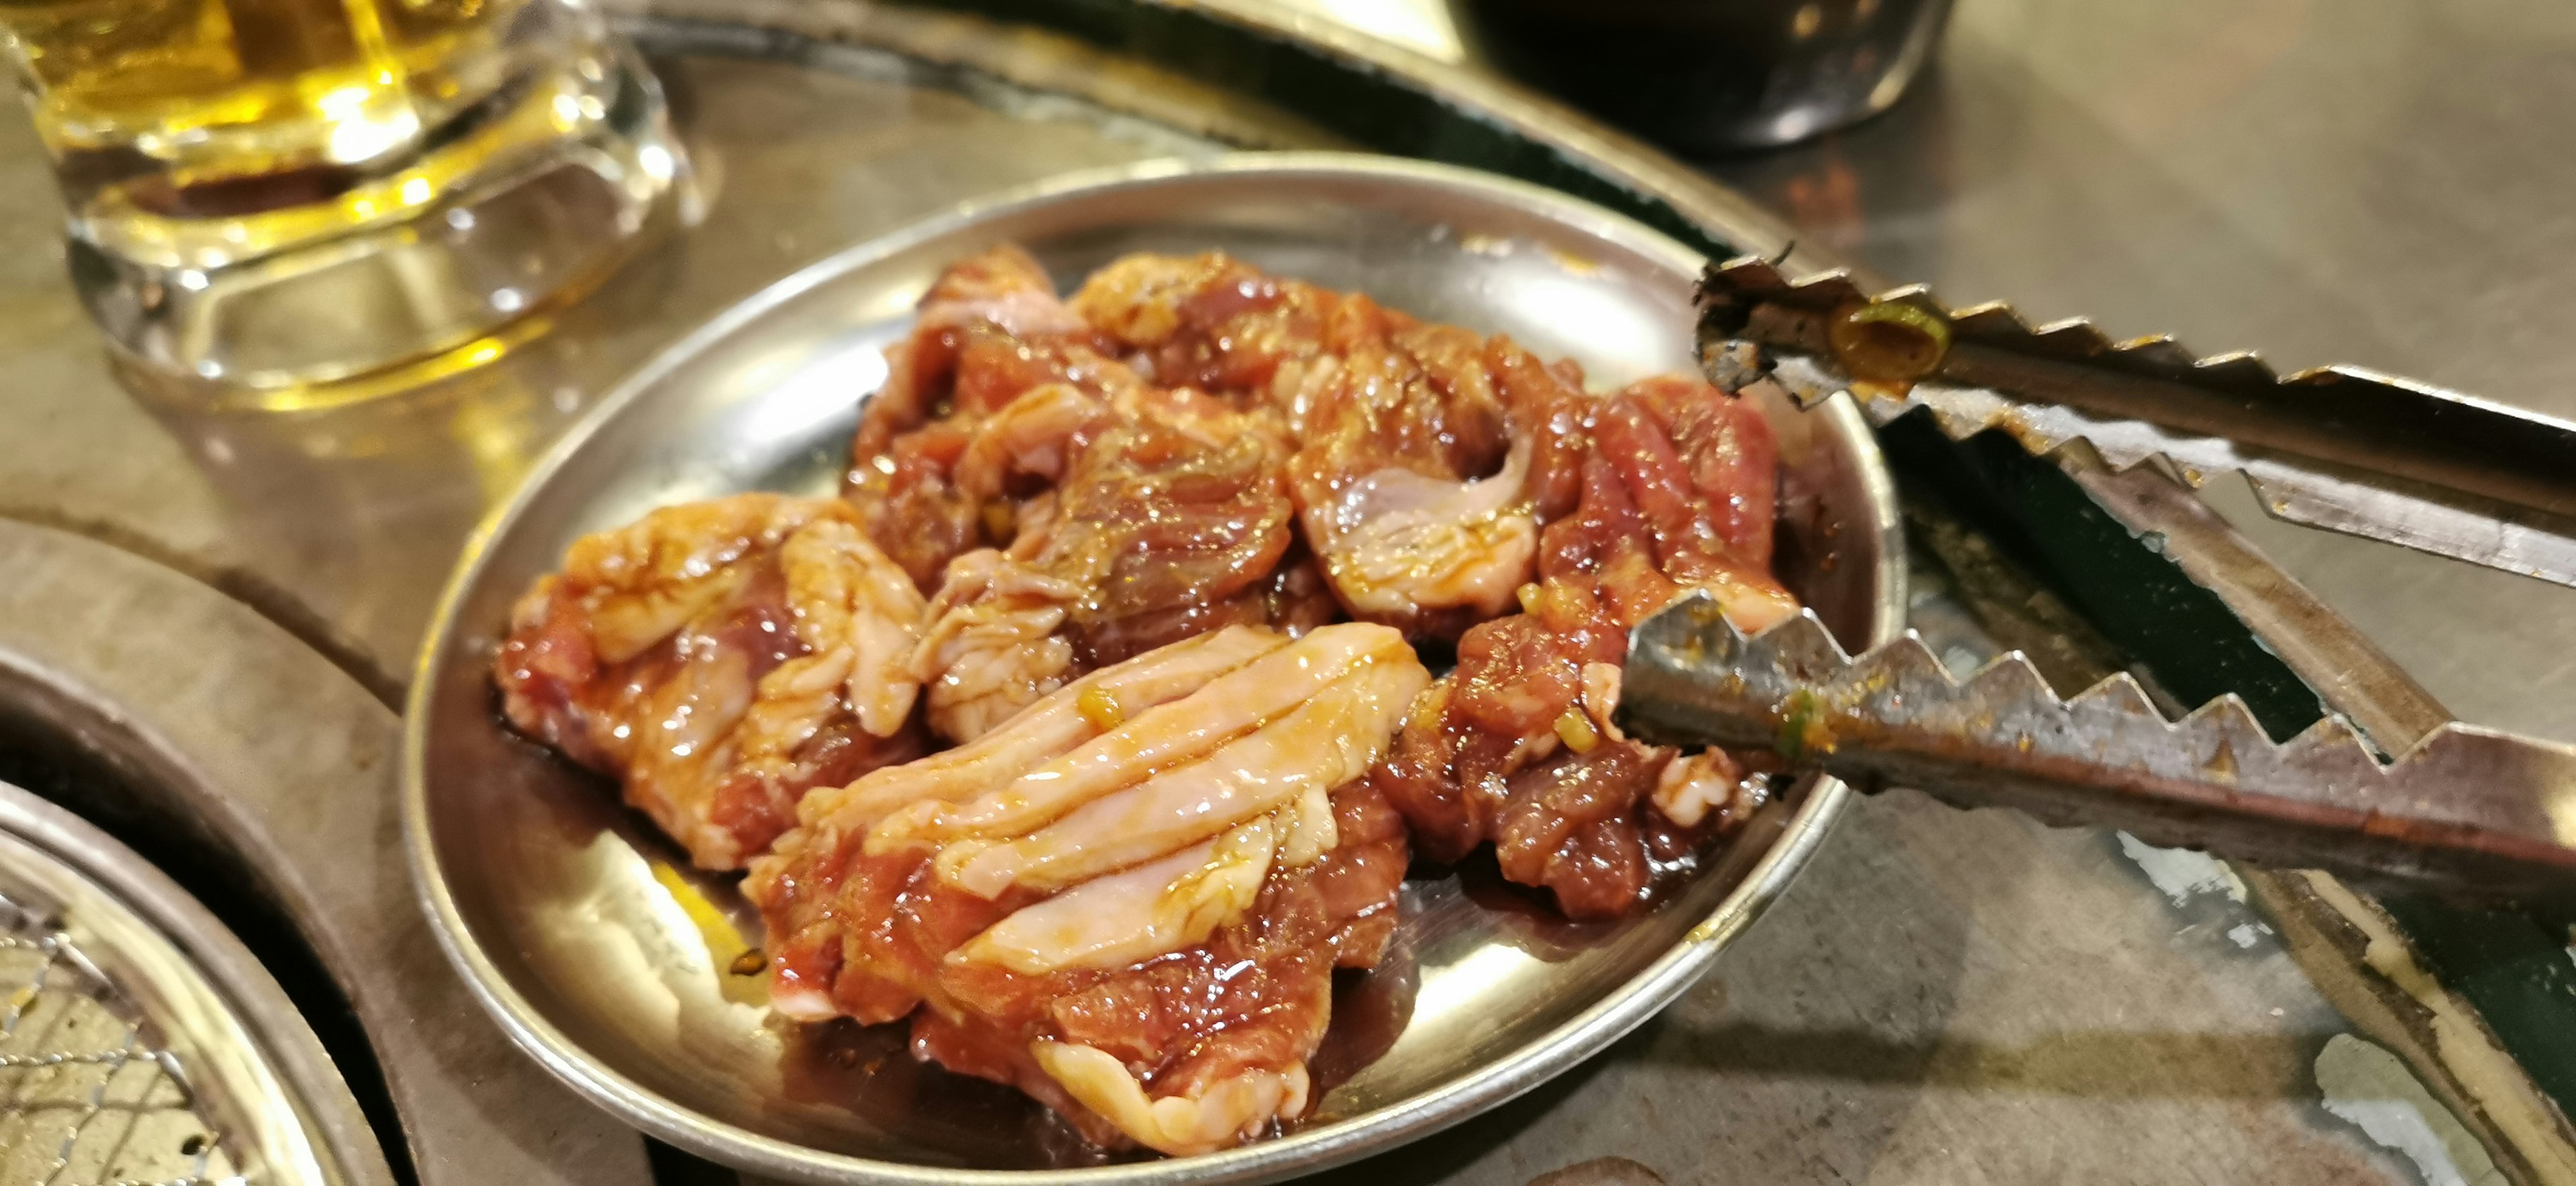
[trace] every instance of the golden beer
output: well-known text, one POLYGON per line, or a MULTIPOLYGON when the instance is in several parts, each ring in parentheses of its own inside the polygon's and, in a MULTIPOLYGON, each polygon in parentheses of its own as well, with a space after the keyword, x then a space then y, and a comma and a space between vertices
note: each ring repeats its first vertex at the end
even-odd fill
POLYGON ((26 80, 36 126, 54 161, 70 218, 74 277, 111 340, 158 369, 265 385, 341 376, 454 345, 517 315, 600 263, 614 242, 629 236, 679 168, 650 79, 579 0, 0 0, 0 28, 26 80))

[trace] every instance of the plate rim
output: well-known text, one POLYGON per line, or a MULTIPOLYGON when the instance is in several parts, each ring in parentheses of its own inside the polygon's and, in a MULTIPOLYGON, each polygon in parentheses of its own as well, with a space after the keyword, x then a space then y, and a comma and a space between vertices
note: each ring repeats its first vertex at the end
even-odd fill
MULTIPOLYGON (((438 663, 456 634, 462 603, 487 566, 491 541, 517 522, 559 471, 612 421, 704 351, 828 280, 977 224, 1071 197, 1208 177, 1261 175, 1389 181, 1471 191, 1698 271, 1702 253, 1634 219, 1548 187, 1463 167, 1361 152, 1229 152, 1203 160, 1164 158, 1067 173, 963 203, 832 253, 743 298, 655 354, 581 417, 526 473, 512 496, 476 524, 435 604, 404 698, 400 782, 403 846, 413 887, 442 951, 477 1001, 518 1047, 580 1096, 661 1140, 743 1170, 813 1182, 878 1182, 908 1186, 1098 1186, 1104 1184, 1242 1183, 1314 1172, 1407 1144, 1477 1116, 1564 1073, 1659 1013, 1705 975, 1725 947, 1774 903, 1823 842, 1853 794, 1843 782, 1822 776, 1768 851, 1683 939, 1586 1009, 1479 1072, 1366 1113, 1215 1153, 1108 1166, 1034 1170, 962 1168, 884 1161, 797 1144, 708 1116, 655 1092, 589 1054, 510 985, 467 923, 436 860, 425 771, 428 717, 438 663)), ((1881 541, 1880 592, 1869 622, 1870 646, 1902 631, 1905 577, 1893 482, 1872 435, 1846 395, 1805 413, 1831 417, 1864 446, 1862 476, 1881 541)))

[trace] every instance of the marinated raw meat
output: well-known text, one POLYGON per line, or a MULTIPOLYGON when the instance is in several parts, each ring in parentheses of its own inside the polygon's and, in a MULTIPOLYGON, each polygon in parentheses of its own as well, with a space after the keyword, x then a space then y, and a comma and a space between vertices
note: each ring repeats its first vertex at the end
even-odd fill
POLYGON ((1585 391, 1583 371, 1570 359, 1546 363, 1508 337, 1498 335, 1485 342, 1485 363, 1495 390, 1505 409, 1510 439, 1529 453, 1523 489, 1526 504, 1542 524, 1552 523, 1572 510, 1580 500, 1581 468, 1590 451, 1589 419, 1599 401, 1585 391))
POLYGON ((1224 393, 1260 393, 1291 413, 1291 428, 1303 428, 1293 403, 1299 376, 1338 344, 1329 335, 1344 304, 1343 295, 1307 283, 1273 277, 1219 252, 1190 257, 1136 254, 1114 261, 1088 278, 1070 301, 1075 313, 1126 348, 1138 369, 1158 383, 1224 393))
POLYGON ((915 1028, 915 1049, 952 1067, 1017 1085, 1066 1112, 1096 1144, 1122 1137, 1169 1154, 1197 1153, 1256 1137, 1274 1121, 1296 1119, 1311 1101, 1307 1065, 1329 1024, 1333 969, 1374 967, 1391 932, 1407 855, 1401 819, 1363 782, 1332 795, 1334 846, 1311 864, 1272 873, 1248 911, 1197 946, 1114 970, 1072 970, 1029 976, 995 962, 959 960, 945 981, 972 1021, 927 1011, 915 1028))
POLYGON ((810 786, 847 781, 874 767, 918 756, 923 746, 912 712, 919 686, 909 673, 924 602, 906 575, 864 536, 850 507, 836 500, 749 494, 655 511, 630 526, 585 537, 572 545, 561 573, 544 578, 518 603, 495 666, 505 714, 516 727, 584 764, 620 778, 627 798, 685 846, 696 864, 713 869, 737 868, 794 823, 794 804, 810 786))
POLYGON ((1374 967, 1396 929, 1396 896, 1412 849, 1447 862, 1490 842, 1503 877, 1547 890, 1573 918, 1616 918, 1760 804, 1766 785, 1720 751, 1686 756, 1624 739, 1614 724, 1629 628, 1679 597, 1706 592, 1749 631, 1797 609, 1769 572, 1776 452, 1762 417, 1697 380, 1664 377, 1596 397, 1575 365, 1213 255, 1125 257, 1063 301, 1032 257, 1005 245, 954 265, 934 283, 860 421, 842 500, 750 495, 661 511, 585 540, 520 602, 495 671, 514 725, 624 782, 626 795, 710 868, 739 868, 767 927, 772 1007, 789 1019, 908 1023, 917 1056, 1028 1091, 1097 1143, 1193 1154, 1251 1139, 1308 1109, 1336 968, 1374 967), (1456 668, 1434 684, 1407 639, 1455 640, 1456 668))
POLYGON ((1266 275, 1220 253, 1190 258, 1132 255, 1097 273, 1073 298, 1074 309, 1133 353, 1140 371, 1159 383, 1187 383, 1248 399, 1281 415, 1300 446, 1287 471, 1305 536, 1338 598, 1355 617, 1395 625, 1417 635, 1448 637, 1509 607, 1513 590, 1527 580, 1538 527, 1529 491, 1539 430, 1515 449, 1505 433, 1510 416, 1489 360, 1515 349, 1454 327, 1425 324, 1368 299, 1266 275))
POLYGON ((1070 382, 1097 336, 1059 299, 1043 268, 1020 248, 1004 245, 951 265, 921 298, 912 334, 887 351, 888 377, 864 407, 853 447, 853 465, 862 467, 888 451, 899 437, 960 411, 975 417, 994 412, 1029 387, 1053 378, 1070 382))
POLYGON ((796 830, 756 864, 747 886, 772 934, 772 1003, 790 1016, 892 1020, 928 1003, 915 1020, 915 1050, 956 1070, 1019 1085, 1060 1109, 1095 1141, 1129 1140, 1175 1154, 1235 1144, 1306 1106, 1305 1069, 1327 1021, 1332 968, 1373 964, 1388 934, 1406 856, 1401 821, 1362 777, 1378 761, 1406 707, 1430 680, 1400 635, 1381 626, 1327 625, 1293 641, 1273 629, 1233 626, 1148 652, 1069 682, 970 744, 807 798, 796 830))
MULTIPOLYGON (((1008 549, 970 552, 954 561, 935 599, 916 671, 928 686, 930 724, 943 738, 968 741, 1078 674, 1208 630, 1236 624, 1307 625, 1316 616, 1281 591, 1280 564, 1292 541, 1291 508, 1280 473, 1283 442, 1257 418, 1217 409, 1188 418, 1126 414, 1094 400, 1089 413, 1049 412, 1051 422, 1080 425, 1051 456, 1072 455, 1051 495, 1032 503, 1008 549)), ((1022 405, 1041 399, 1064 405, 1084 398, 1060 386, 1032 390, 996 420, 1010 420, 1022 405)))
POLYGON ((951 558, 989 542, 1008 542, 1008 531, 988 531, 992 493, 960 490, 956 473, 981 421, 1006 407, 1032 387, 1053 382, 1096 393, 1138 385, 1133 373, 1092 347, 1104 342, 1060 301, 1043 269, 1021 249, 1006 244, 951 266, 923 296, 913 333, 887 351, 888 377, 863 407, 844 489, 874 539, 928 593, 936 589, 951 558))
POLYGON ((849 492, 881 544, 900 559, 934 601, 916 672, 928 688, 928 722, 946 740, 969 740, 1084 671, 1226 624, 1320 625, 1311 574, 1282 566, 1295 534, 1283 467, 1291 447, 1275 416, 1241 412, 1194 390, 1153 387, 1103 349, 1115 345, 1058 301, 1042 271, 1025 254, 1004 246, 953 267, 931 290, 914 336, 891 353, 890 378, 862 415, 849 492))
POLYGON ((1586 419, 1596 446, 1582 464, 1579 501, 1569 515, 1547 526, 1539 550, 1539 582, 1521 590, 1523 613, 1482 623, 1463 635, 1456 669, 1415 705, 1394 750, 1372 779, 1406 817, 1425 855, 1452 861, 1490 839, 1507 879, 1549 888, 1570 917, 1615 917, 1644 900, 1659 849, 1686 852, 1701 835, 1731 831, 1759 801, 1760 787, 1721 753, 1682 757, 1622 738, 1613 722, 1628 630, 1681 596, 1706 591, 1742 629, 1757 630, 1795 611, 1795 603, 1768 573, 1774 448, 1760 415, 1698 381, 1656 378, 1597 403, 1586 419))

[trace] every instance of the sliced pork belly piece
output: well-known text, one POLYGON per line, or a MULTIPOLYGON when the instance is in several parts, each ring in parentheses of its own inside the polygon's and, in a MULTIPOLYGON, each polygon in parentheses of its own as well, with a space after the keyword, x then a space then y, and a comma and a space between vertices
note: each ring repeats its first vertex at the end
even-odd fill
MULTIPOLYGON (((1009 775, 972 800, 924 799, 882 821, 868 843, 872 852, 907 846, 946 846, 969 840, 997 840, 1024 835, 1110 793, 1132 786, 1154 772, 1191 766, 1228 743, 1293 714, 1346 679, 1375 667, 1393 671, 1420 670, 1410 648, 1392 631, 1344 626, 1326 626, 1210 679, 1184 697, 1159 705, 1139 704, 1103 685, 1076 699, 1103 727, 1103 734, 1009 775)), ((1027 720, 1014 720, 1012 733, 1029 728, 1027 720)), ((1227 634, 1254 635, 1239 627, 1227 634)))
MULTIPOLYGON (((1038 701, 1007 724, 965 745, 864 776, 846 786, 815 791, 799 806, 798 825, 752 866, 744 889, 763 912, 770 935, 773 1007, 806 1020, 845 1014, 876 1023, 900 1017, 918 1001, 911 972, 991 921, 989 904, 959 891, 939 896, 982 919, 961 933, 940 932, 926 958, 892 931, 898 898, 929 871, 927 852, 909 848, 869 855, 864 848, 873 827, 893 813, 939 803, 966 803, 1100 736, 1132 715, 1194 693, 1215 678, 1286 646, 1289 640, 1272 631, 1234 627, 1183 642, 1092 674, 1038 701)), ((915 908, 930 902, 927 883, 911 902, 915 908)))
POLYGON ((1738 626, 1755 631, 1796 611, 1796 602, 1769 574, 1775 447, 1757 412, 1694 380, 1658 378, 1601 401, 1586 419, 1595 445, 1583 462, 1578 504, 1546 528, 1538 553, 1539 582, 1521 590, 1523 613, 1483 623, 1464 634, 1455 670, 1416 704, 1391 755, 1371 777, 1411 825, 1425 856, 1450 861, 1491 840, 1507 879, 1549 889, 1572 918, 1616 917, 1645 900, 1658 863, 1735 829, 1759 802, 1764 787, 1721 753, 1683 757, 1621 738, 1613 722, 1629 629, 1680 597, 1705 590, 1738 626))
POLYGON ((1602 407, 1595 420, 1596 455, 1612 461, 1629 502, 1625 509, 1604 504, 1604 513, 1618 519, 1616 544, 1600 539, 1570 539, 1567 546, 1599 553, 1636 538, 1635 523, 1651 541, 1654 567, 1681 592, 1707 592, 1719 601, 1732 624, 1751 633, 1797 613, 1797 603, 1770 573, 1776 503, 1777 445, 1759 412, 1697 380, 1668 375, 1638 383, 1602 407))
POLYGON ((1239 919, 1255 902, 1278 850, 1281 828, 1266 814, 1169 855, 1084 882, 1045 901, 1022 908, 989 927, 949 957, 955 962, 993 964, 1032 976, 1072 968, 1119 968, 1205 941, 1219 927, 1239 919))
POLYGON ((950 266, 921 297, 912 333, 887 350, 888 377, 864 407, 853 447, 854 461, 864 464, 884 452, 898 437, 955 412, 987 415, 1028 388, 1080 365, 1072 360, 1101 339, 1057 295, 1043 268, 1020 247, 1005 244, 950 266))
POLYGON ((1095 329, 1115 339, 1140 370, 1157 383, 1221 393, 1278 393, 1282 408, 1289 407, 1298 375, 1315 359, 1333 351, 1332 326, 1344 302, 1342 294, 1299 281, 1273 277, 1227 255, 1213 252, 1191 257, 1144 254, 1127 255, 1092 274, 1070 299, 1071 308, 1095 329))
MULTIPOLYGON (((1430 681, 1418 662, 1407 655, 1377 657, 1196 761, 1139 770, 1133 785, 1090 800, 1022 836, 998 841, 960 840, 943 847, 936 865, 942 880, 991 899, 1016 886, 1051 892, 1184 846, 1233 826, 1311 798, 1365 774, 1383 752, 1407 705, 1430 681)), ((1102 740, 1158 727, 1151 713, 1102 740)), ((1082 782, 1078 766, 1063 781, 1082 782)))
POLYGON ((1506 338, 1485 339, 1456 327, 1425 324, 1359 296, 1269 276, 1221 254, 1192 257, 1130 256, 1095 274, 1072 299, 1073 308, 1126 349, 1135 366, 1158 382, 1190 384, 1276 412, 1300 444, 1288 470, 1305 534, 1336 594, 1354 616, 1398 626, 1417 636, 1448 637, 1510 608, 1512 591, 1528 579, 1539 524, 1571 507, 1582 440, 1582 375, 1568 364, 1543 364, 1506 338))
POLYGON ((953 559, 939 593, 930 604, 929 628, 914 660, 914 677, 929 684, 928 721, 939 737, 971 742, 1078 674, 1073 643, 1061 635, 1072 609, 1089 591, 1084 584, 1052 575, 1037 566, 986 548, 953 559))
POLYGON ((793 824, 795 804, 809 788, 920 755, 924 742, 912 714, 918 687, 910 665, 925 604, 907 575, 865 538, 850 507, 835 501, 751 494, 657 510, 631 526, 583 537, 569 549, 563 571, 540 580, 518 604, 494 668, 511 724, 585 765, 619 778, 628 802, 646 812, 706 869, 738 868, 793 824))
POLYGON ((1097 671, 1037 701, 1007 723, 970 743, 872 773, 845 786, 818 790, 799 807, 799 829, 778 844, 772 867, 805 859, 809 848, 837 846, 843 837, 861 835, 891 814, 910 808, 918 812, 938 804, 966 804, 1126 722, 1129 718, 1203 689, 1212 681, 1285 647, 1290 639, 1270 630, 1233 627, 1168 646, 1139 659, 1097 671))
POLYGON ((1120 347, 1057 300, 1041 268, 1016 248, 1002 247, 953 267, 926 295, 915 333, 889 353, 890 378, 863 411, 845 492, 873 536, 933 598, 932 624, 915 664, 929 691, 929 724, 944 740, 969 740, 1081 672, 1232 623, 1310 626, 1328 617, 1313 571, 1283 565, 1295 540, 1282 466, 1292 447, 1276 416, 1243 412, 1198 391, 1155 387, 1110 353, 1120 347))
POLYGON ((1061 431, 1050 445, 1043 430, 1020 434, 1018 444, 992 450, 1018 457, 1013 472, 1062 471, 1056 487, 1031 503, 1007 549, 970 552, 953 561, 937 595, 916 670, 929 689, 929 723, 943 738, 968 741, 1080 673, 1195 634, 1236 624, 1303 624, 1300 604, 1277 597, 1278 570, 1292 543, 1292 510, 1281 473, 1284 443, 1263 418, 1192 406, 1189 393, 1140 394, 1104 402, 1053 385, 1031 390, 992 422, 1011 427, 1025 414, 1061 431))
POLYGON ((888 377, 863 407, 843 488, 873 538, 927 593, 937 589, 949 560, 980 545, 1008 541, 1008 503, 994 501, 993 492, 962 489, 955 471, 965 460, 977 426, 1034 387, 1056 382, 1097 396, 1141 386, 1136 375, 1097 348, 1110 345, 1060 301, 1042 267, 1016 246, 1004 245, 951 266, 924 295, 912 334, 887 350, 888 377), (997 516, 1006 530, 991 530, 997 516))
POLYGON ((1494 389, 1505 410, 1509 441, 1528 455, 1522 489, 1524 501, 1542 526, 1569 513, 1579 503, 1582 465, 1590 452, 1591 417, 1601 402, 1585 390, 1585 375, 1572 360, 1543 361, 1508 337, 1498 335, 1485 342, 1484 361, 1494 389))
MULTIPOLYGON (((1346 785, 1329 799, 1335 844, 1311 862, 1294 868, 1275 858, 1258 895, 1239 916, 1219 926, 1202 941, 1118 968, 1072 967, 1034 974, 975 957, 989 950, 978 938, 942 962, 939 997, 915 1021, 914 1050, 958 1070, 1018 1086, 1059 1110, 1096 1144, 1134 1143, 1178 1156, 1209 1151, 1261 1136, 1277 1122, 1296 1119, 1311 1102, 1306 1067, 1329 1025, 1333 969, 1373 967, 1391 933, 1407 854, 1402 821, 1365 782, 1346 785)), ((1211 861, 1211 876, 1224 877, 1226 867, 1211 861)))
POLYGON ((1361 776, 1383 756, 1398 720, 1430 678, 1396 631, 1367 624, 1325 625, 1292 642, 1276 631, 1240 626, 1186 640, 1094 672, 1046 697, 968 746, 808 798, 798 829, 755 865, 746 887, 770 927, 773 1004, 793 1017, 890 1021, 915 1009, 915 1051, 960 1071, 1020 1085, 1065 1113, 1091 1140, 1191 1153, 1244 1140, 1307 1105, 1304 1067, 1328 1021, 1332 968, 1374 964, 1390 931, 1406 856, 1402 822, 1361 776))

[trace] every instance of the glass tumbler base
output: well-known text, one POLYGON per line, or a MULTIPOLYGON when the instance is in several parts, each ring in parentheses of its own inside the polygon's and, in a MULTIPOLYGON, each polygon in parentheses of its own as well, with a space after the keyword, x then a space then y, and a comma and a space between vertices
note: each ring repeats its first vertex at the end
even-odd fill
POLYGON ((671 132, 660 87, 630 51, 610 52, 602 117, 538 149, 494 160, 398 221, 382 221, 249 257, 210 264, 145 262, 112 252, 74 229, 67 248, 75 288, 118 355, 120 369, 229 395, 223 402, 269 403, 263 392, 295 405, 294 392, 456 352, 494 356, 518 337, 510 325, 590 290, 628 257, 669 197, 687 196, 687 160, 671 132))

